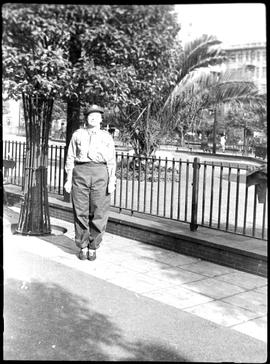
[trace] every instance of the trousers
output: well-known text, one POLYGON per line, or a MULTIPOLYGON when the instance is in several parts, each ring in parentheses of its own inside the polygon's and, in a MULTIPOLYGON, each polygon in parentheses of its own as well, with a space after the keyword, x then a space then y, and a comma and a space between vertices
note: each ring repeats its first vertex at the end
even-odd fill
POLYGON ((110 203, 110 194, 107 193, 108 179, 108 172, 105 164, 99 164, 92 162, 87 163, 77 164, 73 170, 71 195, 74 215, 75 239, 76 246, 83 248, 88 247, 95 250, 99 247, 107 225, 110 203))

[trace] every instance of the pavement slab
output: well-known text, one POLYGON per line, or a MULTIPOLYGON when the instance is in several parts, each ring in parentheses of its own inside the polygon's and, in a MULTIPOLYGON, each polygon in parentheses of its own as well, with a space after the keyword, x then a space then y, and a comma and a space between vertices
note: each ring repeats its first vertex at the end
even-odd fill
POLYGON ((267 324, 267 317, 266 315, 261 317, 253 319, 243 323, 233 326, 233 329, 246 334, 250 335, 255 338, 256 338, 265 342, 267 342, 267 330, 266 332, 265 327, 267 324))
POLYGON ((145 296, 155 299, 159 301, 178 308, 182 309, 199 305, 212 300, 211 298, 201 294, 194 292, 188 290, 182 287, 174 288, 176 287, 167 287, 166 290, 162 289, 163 290, 154 290, 144 293, 145 296))
POLYGON ((244 288, 239 287, 233 284, 230 284, 226 282, 220 281, 215 278, 206 278, 196 282, 191 282, 183 284, 183 287, 190 289, 190 290, 198 292, 206 295, 210 297, 215 299, 219 299, 239 293, 244 291, 244 288))
POLYGON ((184 311, 192 313, 200 317, 207 319, 211 316, 211 321, 212 321, 226 327, 228 327, 251 320, 258 317, 260 315, 256 312, 253 312, 234 305, 229 304, 225 302, 215 300, 210 302, 204 303, 195 307, 185 308, 184 311))
POLYGON ((258 292, 263 294, 267 297, 268 290, 268 286, 267 285, 254 289, 254 292, 258 292))
POLYGON ((243 288, 248 289, 252 289, 261 287, 266 285, 267 283, 267 278, 262 277, 248 273, 240 271, 235 271, 230 273, 218 276, 216 279, 226 282, 229 282, 243 288))
POLYGON ((148 292, 157 289, 167 290, 167 289, 170 285, 169 283, 165 282, 161 282, 156 279, 146 277, 142 274, 128 272, 124 274, 120 273, 108 278, 107 281, 118 285, 121 287, 132 290, 133 292, 140 293, 148 292))
POLYGON ((222 298, 222 301, 225 302, 244 308, 262 315, 266 315, 267 313, 267 301, 266 297, 263 293, 252 291, 247 291, 228 297, 222 298))
POLYGON ((230 273, 235 270, 231 268, 219 265, 211 262, 205 261, 202 260, 193 264, 186 265, 184 268, 185 269, 192 272, 196 273, 201 274, 208 277, 215 277, 223 274, 230 273))

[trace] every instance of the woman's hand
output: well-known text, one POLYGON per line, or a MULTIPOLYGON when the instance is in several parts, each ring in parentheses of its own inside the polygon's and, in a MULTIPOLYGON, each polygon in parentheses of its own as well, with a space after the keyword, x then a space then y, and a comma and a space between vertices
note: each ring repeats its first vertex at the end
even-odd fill
POLYGON ((116 187, 116 183, 115 179, 111 179, 113 180, 109 181, 107 189, 107 193, 109 194, 113 193, 116 187))
POLYGON ((64 186, 65 191, 68 193, 72 192, 71 191, 72 185, 72 181, 71 180, 67 180, 64 186))

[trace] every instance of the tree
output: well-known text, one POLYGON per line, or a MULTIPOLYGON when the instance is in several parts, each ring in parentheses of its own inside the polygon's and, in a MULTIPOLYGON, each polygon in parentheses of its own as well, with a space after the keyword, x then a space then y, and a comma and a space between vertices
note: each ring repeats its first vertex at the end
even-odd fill
MULTIPOLYGON (((38 177, 34 174, 27 174, 28 181, 25 185, 24 198, 29 204, 24 204, 21 213, 22 231, 36 233, 44 232, 44 220, 46 220, 45 233, 50 231, 49 216, 38 215, 38 195, 42 196, 41 204, 48 205, 46 190, 47 146, 51 121, 52 103, 56 97, 67 102, 67 144, 73 132, 79 125, 80 107, 92 103, 98 103, 102 106, 114 107, 116 104, 129 121, 132 115, 140 114, 153 90, 157 91, 156 83, 161 72, 161 66, 169 67, 169 50, 178 29, 171 13, 172 6, 121 6, 99 5, 88 6, 72 5, 6 4, 3 8, 3 75, 5 88, 9 97, 17 99, 23 96, 24 101, 27 145, 26 172, 42 170, 42 178, 37 182, 38 177), (50 100, 46 108, 47 112, 45 116, 41 101, 50 100), (166 41, 162 40, 159 31, 166 35, 166 41), (157 71, 156 78, 152 78, 151 70, 157 71), (31 223, 35 220, 36 224, 31 223)), ((168 80, 164 78, 159 85, 168 80)))
POLYGON ((178 60, 177 54, 181 48, 176 39, 179 29, 172 6, 162 6, 158 5, 144 6, 139 6, 135 5, 131 7, 126 6, 122 8, 123 14, 119 20, 121 21, 121 27, 127 35, 127 41, 130 49, 129 64, 131 64, 134 74, 132 78, 127 80, 131 102, 125 103, 121 103, 118 106, 120 110, 119 116, 120 122, 123 125, 136 154, 150 155, 156 149, 161 130, 159 122, 157 118, 157 112, 164 101, 164 96, 168 93, 168 89, 176 84, 177 72, 175 65, 178 60))
MULTIPOLYGON (((206 68, 202 68, 189 73, 184 77, 173 91, 166 102, 163 111, 166 116, 179 115, 186 100, 195 96, 200 99, 205 108, 212 108, 214 112, 213 143, 213 151, 215 154, 216 144, 216 132, 217 122, 216 113, 218 108, 223 104, 238 103, 236 104, 243 105, 248 104, 253 106, 258 105, 262 105, 263 101, 262 97, 258 92, 256 85, 252 81, 247 79, 244 70, 240 69, 228 69, 224 71, 214 71, 214 69, 210 67, 206 68)), ((169 119, 170 124, 175 126, 174 118, 169 119)))
POLYGON ((243 129, 244 133, 244 143, 245 153, 247 153, 247 149, 250 144, 253 144, 253 135, 255 131, 262 131, 266 133, 267 131, 266 106, 266 99, 265 95, 261 97, 261 102, 257 104, 245 105, 240 105, 233 103, 230 106, 230 108, 225 116, 224 122, 226 129, 231 130, 238 128, 243 129))
POLYGON ((3 75, 5 88, 9 97, 17 99, 22 95, 24 107, 24 114, 26 133, 26 152, 24 194, 21 207, 17 231, 24 234, 38 235, 51 233, 48 203, 47 184, 47 173, 48 139, 51 123, 53 99, 56 92, 64 92, 64 84, 60 77, 68 71, 68 64, 58 43, 60 37, 63 38, 64 31, 57 22, 56 18, 51 16, 50 9, 46 9, 45 16, 40 17, 38 13, 38 5, 26 6, 18 4, 10 4, 3 7, 3 75))
POLYGON ((203 114, 207 105, 207 101, 205 97, 200 97, 200 95, 192 94, 182 100, 181 105, 177 113, 171 117, 171 123, 173 123, 173 128, 176 133, 180 136, 181 144, 182 146, 184 143, 184 135, 188 132, 196 132, 201 130, 203 123, 203 114))
MULTIPOLYGON (((66 87, 61 89, 57 83, 54 88, 54 94, 64 99, 68 103, 67 132, 67 145, 73 132, 78 126, 80 107, 94 102, 113 109, 117 106, 120 111, 120 118, 121 124, 129 125, 129 130, 134 130, 134 121, 138 120, 136 125, 143 132, 147 114, 143 110, 147 109, 151 99, 151 110, 156 109, 152 104, 158 105, 166 93, 166 89, 174 85, 177 78, 177 74, 174 67, 174 61, 179 57, 173 57, 173 48, 179 28, 173 10, 173 6, 161 5, 142 6, 138 5, 94 5, 90 6, 76 5, 27 5, 21 6, 7 5, 8 11, 5 15, 9 24, 15 29, 19 30, 14 20, 30 22, 23 14, 32 14, 31 26, 25 25, 22 32, 29 28, 27 41, 33 45, 36 41, 40 43, 40 54, 45 58, 42 60, 43 72, 52 72, 52 64, 48 58, 53 56, 52 51, 57 43, 57 54, 59 62, 63 62, 63 68, 59 80, 66 87), (53 43, 48 47, 48 39, 53 43), (47 57, 47 64, 43 64, 47 57)), ((40 83, 44 84, 50 81, 50 77, 40 83)), ((17 88, 16 81, 13 87, 17 88)))
POLYGON ((67 112, 66 108, 66 104, 62 102, 59 99, 55 98, 54 101, 54 105, 52 113, 52 119, 58 120, 59 119, 66 119, 67 112))
POLYGON ((200 75, 200 71, 204 70, 210 66, 214 66, 222 64, 226 59, 226 55, 220 46, 221 42, 214 36, 204 34, 200 37, 189 42, 185 46, 180 55, 178 67, 178 75, 176 84, 166 96, 163 106, 160 111, 161 126, 166 129, 173 129, 180 134, 183 143, 183 137, 186 131, 190 130, 191 126, 194 125, 200 116, 200 114, 208 104, 208 99, 206 95, 198 92, 198 83, 192 81, 194 77, 200 75))
POLYGON ((90 25, 85 32, 80 34, 83 58, 77 69, 80 82, 87 79, 87 83, 83 82, 83 93, 85 102, 93 101, 93 95, 95 95, 95 101, 113 110, 117 109, 115 116, 119 128, 129 136, 131 142, 137 153, 146 154, 153 149, 155 142, 152 132, 156 124, 154 116, 157 108, 163 99, 168 87, 175 83, 177 77, 174 63, 177 59, 173 53, 179 26, 176 20, 176 16, 173 12, 173 6, 159 5, 142 6, 138 5, 115 5, 111 6, 96 6, 94 14, 88 20, 90 25), (136 134, 134 130, 140 130, 136 134))

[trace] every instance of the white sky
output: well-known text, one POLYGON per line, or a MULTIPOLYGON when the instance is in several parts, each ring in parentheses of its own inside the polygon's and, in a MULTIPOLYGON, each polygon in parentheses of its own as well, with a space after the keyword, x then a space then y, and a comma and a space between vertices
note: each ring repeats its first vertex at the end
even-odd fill
POLYGON ((266 9, 263 3, 218 3, 216 4, 184 4, 174 5, 179 17, 179 21, 181 25, 180 38, 184 44, 187 40, 191 40, 203 34, 214 35, 225 44, 239 44, 257 42, 262 42, 266 41, 266 9))

